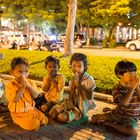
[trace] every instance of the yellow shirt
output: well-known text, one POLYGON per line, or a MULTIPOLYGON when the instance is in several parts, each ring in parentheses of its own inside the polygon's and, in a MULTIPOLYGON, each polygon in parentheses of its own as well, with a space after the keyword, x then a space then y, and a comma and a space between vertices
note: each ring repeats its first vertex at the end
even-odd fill
POLYGON ((45 94, 45 97, 47 101, 51 101, 57 103, 62 101, 63 99, 63 94, 65 82, 64 76, 61 74, 59 74, 54 78, 55 82, 57 82, 57 85, 60 90, 59 92, 56 86, 56 83, 55 84, 53 80, 49 80, 48 82, 48 76, 44 77, 44 81, 43 79, 44 83, 44 87, 45 87, 47 83, 47 87, 49 87, 49 88, 44 90, 45 94))
MULTIPOLYGON (((9 82, 6 85, 5 91, 6 97, 8 101, 8 107, 11 113, 18 112, 25 112, 29 111, 34 110, 35 106, 35 103, 31 95, 30 96, 30 91, 27 89, 25 89, 25 91, 23 95, 19 100, 19 101, 15 103, 14 100, 15 97, 17 93, 21 86, 20 85, 17 81, 13 80, 9 82)), ((31 81, 29 81, 31 85, 33 85, 33 81, 29 80, 31 81)))

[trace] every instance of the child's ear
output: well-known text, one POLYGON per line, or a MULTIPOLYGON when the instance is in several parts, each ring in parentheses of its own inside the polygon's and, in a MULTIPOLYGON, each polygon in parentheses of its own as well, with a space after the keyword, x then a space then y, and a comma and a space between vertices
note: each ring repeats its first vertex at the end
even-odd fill
POLYGON ((47 69, 47 66, 45 64, 44 68, 47 69))
POLYGON ((12 76, 13 74, 13 70, 11 68, 10 73, 12 76))
POLYGON ((117 75, 120 80, 122 76, 123 75, 118 72, 117 75))

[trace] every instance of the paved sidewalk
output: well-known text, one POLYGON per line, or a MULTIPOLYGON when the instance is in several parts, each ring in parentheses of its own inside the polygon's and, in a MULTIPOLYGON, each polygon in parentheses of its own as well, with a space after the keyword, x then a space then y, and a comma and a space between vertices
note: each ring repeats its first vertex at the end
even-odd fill
MULTIPOLYGON (((26 131, 18 127, 17 125, 13 124, 11 119, 9 115, 9 113, 4 113, 0 115, 5 117, 3 123, 7 124, 7 126, 0 129, 0 140, 132 140, 131 137, 127 137, 111 128, 99 125, 88 124, 86 120, 82 119, 81 121, 73 122, 69 124, 61 124, 57 122, 51 122, 53 123, 46 126, 41 126, 41 128, 37 131, 26 131)), ((113 108, 113 106, 114 105, 99 101, 96 101, 97 106, 94 111, 92 111, 88 114, 90 115, 94 113, 100 113, 105 106, 113 108)), ((137 139, 138 140, 140 139, 140 134, 137 139)))
MULTIPOLYGON (((45 126, 41 126, 41 127, 39 130, 35 131, 26 131, 18 127, 17 125, 13 124, 13 123, 10 117, 9 113, 1 113, 0 116, 4 118, 2 121, 0 118, 0 127, 1 125, 1 124, 5 124, 8 126, 1 128, 0 129, 0 140, 133 140, 132 138, 124 135, 120 133, 115 131, 114 129, 100 125, 90 124, 88 124, 87 119, 81 119, 80 121, 69 123, 71 124, 61 124, 55 121, 51 121, 49 125, 45 126)), ((111 103, 96 100, 96 108, 92 111, 89 112, 89 118, 95 113, 102 113, 102 109, 105 107, 115 108, 114 107, 114 105, 110 102, 111 103)), ((140 121, 139 123, 139 134, 137 138, 137 140, 140 140, 140 121)), ((105 98, 107 99, 106 101, 108 100, 110 96, 105 98)), ((100 100, 102 98, 95 98, 100 100)))

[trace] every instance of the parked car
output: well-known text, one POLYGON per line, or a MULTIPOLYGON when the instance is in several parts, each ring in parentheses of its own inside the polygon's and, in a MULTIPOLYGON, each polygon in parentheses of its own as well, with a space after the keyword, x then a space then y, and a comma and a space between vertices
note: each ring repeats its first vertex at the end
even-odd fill
POLYGON ((126 48, 130 49, 131 51, 140 50, 140 38, 136 40, 128 41, 126 44, 126 48))

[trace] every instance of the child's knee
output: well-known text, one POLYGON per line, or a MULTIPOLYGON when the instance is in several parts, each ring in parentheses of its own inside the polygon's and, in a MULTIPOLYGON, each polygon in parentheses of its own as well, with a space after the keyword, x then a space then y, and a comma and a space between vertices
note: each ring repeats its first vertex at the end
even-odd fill
POLYGON ((28 130, 37 130, 40 126, 40 121, 38 120, 30 120, 28 121, 23 123, 23 126, 21 123, 20 125, 23 129, 28 130))
POLYGON ((57 118, 58 114, 57 110, 54 108, 52 108, 49 112, 49 116, 52 120, 53 119, 57 118))
POLYGON ((42 112, 47 112, 48 110, 48 106, 45 104, 43 104, 43 106, 42 104, 40 108, 42 112))
POLYGON ((57 118, 58 120, 59 121, 63 123, 66 122, 68 122, 69 118, 68 113, 63 113, 59 114, 57 118))

